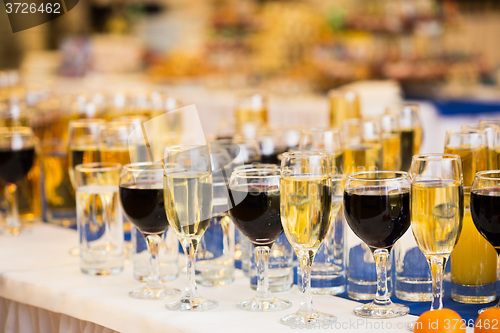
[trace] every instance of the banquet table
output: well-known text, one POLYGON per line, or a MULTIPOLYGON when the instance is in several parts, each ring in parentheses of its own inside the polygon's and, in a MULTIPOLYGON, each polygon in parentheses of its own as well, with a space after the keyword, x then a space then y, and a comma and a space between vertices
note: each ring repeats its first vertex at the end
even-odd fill
MULTIPOLYGON (((222 287, 199 287, 202 295, 219 301, 219 307, 211 311, 191 313, 169 311, 164 307, 165 301, 139 300, 128 297, 128 292, 138 286, 139 282, 133 278, 131 262, 127 263, 123 272, 114 276, 90 276, 80 273, 79 258, 71 255, 69 250, 78 244, 77 231, 42 223, 30 225, 17 237, 0 233, 0 332, 72 332, 99 333, 116 332, 224 332, 253 333, 257 331, 288 332, 294 329, 280 324, 279 317, 297 310, 300 300, 300 293, 296 286, 278 296, 293 301, 292 308, 284 311, 265 313, 246 312, 236 308, 236 302, 251 297, 254 292, 249 287, 249 283, 240 270, 236 270, 236 278, 233 284, 222 287)), ((352 309, 360 303, 345 298, 334 296, 313 296, 316 309, 337 315, 338 321, 331 325, 314 329, 351 332, 408 332, 407 325, 416 320, 416 316, 410 315, 392 319, 364 319, 354 316, 352 309)), ((315 96, 289 98, 285 97, 271 99, 270 124, 292 127, 324 126, 328 118, 328 107, 326 99, 315 96)), ((431 103, 423 102, 421 111, 424 133, 422 152, 443 152, 445 130, 458 128, 462 125, 473 125, 481 118, 500 118, 500 113, 447 115, 440 114, 431 103)), ((232 117, 234 101, 228 98, 228 92, 217 93, 204 90, 195 91, 191 88, 184 91, 171 89, 172 93, 187 102, 196 104, 204 132, 207 136, 214 135, 221 121, 232 117)), ((181 273, 180 277, 168 284, 181 289, 185 284, 185 276, 181 273)))
MULTIPOLYGON (((212 311, 190 313, 184 312, 171 312, 164 307, 166 300, 140 300, 129 297, 127 293, 140 283, 133 278, 131 263, 127 263, 123 272, 113 276, 90 276, 80 273, 79 258, 71 255, 69 250, 77 244, 77 231, 41 223, 29 227, 16 237, 4 234, 0 235, 0 332, 83 332, 87 333, 130 332, 225 332, 236 331, 240 333, 261 331, 288 332, 294 329, 283 325, 278 321, 280 317, 297 309, 300 301, 300 293, 296 286, 278 296, 293 301, 292 309, 277 312, 261 313, 247 312, 237 309, 236 302, 252 296, 253 292, 249 287, 248 279, 244 277, 240 270, 236 270, 236 278, 233 284, 222 287, 200 287, 200 292, 205 296, 219 301, 219 306, 212 311)), ((363 332, 404 332, 407 324, 417 320, 412 315, 391 319, 368 320, 354 316, 352 309, 359 303, 335 296, 314 296, 314 303, 319 310, 335 314, 339 320, 332 325, 316 328, 324 330, 363 332)), ((182 273, 180 278, 168 284, 181 289, 186 279, 182 273)))

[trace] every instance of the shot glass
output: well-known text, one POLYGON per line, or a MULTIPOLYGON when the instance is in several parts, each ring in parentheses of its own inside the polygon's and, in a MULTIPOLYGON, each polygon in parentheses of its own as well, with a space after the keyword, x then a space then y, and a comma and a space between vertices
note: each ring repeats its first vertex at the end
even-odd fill
MULTIPOLYGON (((159 269, 160 279, 164 281, 173 280, 177 278, 179 274, 178 253, 179 255, 179 242, 175 234, 171 229, 167 229, 162 236, 162 241, 160 245, 158 257, 159 263, 159 269)), ((133 277, 140 281, 145 281, 150 274, 150 254, 148 253, 147 246, 144 236, 136 227, 132 225, 131 235, 132 247, 133 277)))
MULTIPOLYGON (((366 244, 354 234, 350 228, 346 228, 346 238, 348 251, 347 254, 347 291, 350 298, 357 300, 370 300, 375 298, 377 288, 376 284, 377 278, 375 261, 374 261, 372 253, 366 244)), ((387 276, 388 278, 387 283, 390 296, 392 293, 392 256, 389 257, 387 276)))
MULTIPOLYGON (((293 266, 294 251, 287 239, 285 233, 282 233, 274 243, 270 252, 269 261, 269 274, 268 272, 270 291, 273 292, 280 292, 289 290, 293 284, 294 270, 293 272, 294 264, 293 266)), ((250 249, 251 254, 250 259, 250 285, 253 290, 256 290, 258 277, 257 274, 255 256, 251 247, 250 249)))
POLYGON ((395 294, 399 299, 416 302, 427 302, 432 300, 432 280, 429 266, 425 257, 419 248, 416 242, 410 227, 404 235, 396 243, 393 250, 395 267, 395 279, 394 286, 395 294))
MULTIPOLYGON (((331 221, 331 227, 330 232, 325 239, 323 243, 319 248, 314 260, 311 271, 311 293, 318 295, 334 295, 342 293, 346 290, 346 268, 345 247, 346 243, 344 242, 345 236, 345 224, 343 214, 340 214, 331 221)), ((301 276, 299 273, 299 286, 301 282, 301 276)))
POLYGON ((110 275, 119 273, 123 270, 124 256, 123 215, 119 201, 118 187, 120 176, 121 165, 116 163, 91 163, 77 165, 75 169, 76 200, 77 214, 77 227, 79 236, 80 266, 82 272, 91 275, 110 275))

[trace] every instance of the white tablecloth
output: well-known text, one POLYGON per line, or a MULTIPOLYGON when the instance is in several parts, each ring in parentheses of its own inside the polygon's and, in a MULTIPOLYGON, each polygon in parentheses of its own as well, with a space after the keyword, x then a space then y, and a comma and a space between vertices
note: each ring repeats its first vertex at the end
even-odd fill
MULTIPOLYGON (((219 301, 218 308, 205 312, 188 313, 184 312, 172 312, 164 308, 165 301, 138 300, 129 297, 128 292, 140 284, 132 276, 132 264, 127 264, 123 272, 115 276, 88 276, 80 273, 78 259, 70 255, 68 250, 77 244, 77 235, 75 231, 44 224, 37 224, 16 237, 0 235, 0 332, 88 332, 105 333, 114 331, 125 332, 235 332, 241 333, 270 332, 290 332, 290 328, 279 323, 279 317, 298 309, 300 295, 297 288, 278 295, 293 302, 292 308, 284 311, 267 313, 255 313, 242 311, 236 308, 236 302, 252 296, 253 292, 249 287, 248 281, 238 269, 235 283, 226 287, 212 288, 199 287, 202 295, 219 301)), ((324 329, 359 332, 404 332, 406 324, 415 320, 415 316, 407 316, 395 319, 377 320, 367 320, 353 316, 352 310, 358 303, 333 296, 314 296, 315 305, 320 310, 338 315, 338 322, 324 329)), ((174 281, 170 285, 183 289, 186 277, 182 275, 178 280, 174 281)))

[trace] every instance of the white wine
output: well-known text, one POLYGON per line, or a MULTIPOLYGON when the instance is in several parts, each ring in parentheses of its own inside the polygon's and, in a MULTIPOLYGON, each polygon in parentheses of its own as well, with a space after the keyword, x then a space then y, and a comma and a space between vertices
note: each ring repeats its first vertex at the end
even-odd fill
POLYGON ((335 174, 341 174, 343 173, 344 163, 344 155, 343 151, 338 151, 330 153, 329 152, 330 162, 331 172, 335 174))
POLYGON ((303 250, 316 252, 330 229, 330 217, 332 205, 331 182, 330 178, 326 176, 281 176, 280 204, 281 218, 284 230, 288 239, 296 251, 303 250))
POLYGON ((122 166, 131 163, 131 155, 128 147, 117 147, 99 146, 100 161, 108 163, 118 163, 122 165, 122 166))
POLYGON ((383 152, 383 159, 382 166, 384 170, 400 170, 401 166, 401 137, 400 133, 384 133, 382 138, 383 152))
POLYGON ((381 169, 382 145, 378 143, 365 143, 357 145, 349 145, 345 147, 344 152, 344 172, 346 175, 354 172, 363 171, 373 171, 381 169))
POLYGON ((425 256, 433 255, 438 256, 449 256, 457 242, 462 228, 463 212, 463 190, 460 182, 452 180, 430 180, 428 181, 418 181, 412 184, 411 217, 412 230, 419 247, 425 256))
POLYGON ((209 172, 185 172, 175 173, 168 173, 164 175, 164 185, 165 207, 169 223, 180 239, 187 239, 199 241, 207 228, 212 214, 212 201, 213 195, 212 190, 212 174, 209 172))
POLYGON ((474 146, 466 145, 462 145, 457 147, 445 147, 444 152, 448 154, 455 154, 460 156, 461 160, 462 169, 463 177, 463 183, 465 187, 471 187, 473 180, 475 176, 476 172, 481 171, 487 170, 488 154, 487 147, 483 145, 474 146))

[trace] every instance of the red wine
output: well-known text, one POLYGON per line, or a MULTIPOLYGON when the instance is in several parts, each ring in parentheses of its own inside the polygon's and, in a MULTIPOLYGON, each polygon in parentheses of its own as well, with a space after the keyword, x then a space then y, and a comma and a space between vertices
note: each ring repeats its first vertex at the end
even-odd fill
POLYGON ((25 177, 33 165, 34 160, 35 156, 35 151, 34 147, 30 147, 19 150, 0 150, 0 179, 6 182, 11 183, 17 182, 25 177))
POLYGON ((272 246, 273 242, 280 236, 283 231, 280 215, 280 194, 278 186, 256 185, 245 185, 230 189, 231 195, 238 203, 228 211, 238 229, 256 246, 272 246))
POLYGON ((163 184, 151 183, 128 183, 126 184, 121 184, 119 189, 120 199, 126 217, 144 234, 162 234, 169 226, 164 205, 163 184))
POLYGON ((353 232, 373 250, 377 248, 391 248, 394 244, 406 231, 410 225, 410 198, 409 189, 402 192, 391 193, 387 187, 361 187, 344 192, 345 217, 353 232))
POLYGON ((470 209, 473 221, 479 232, 484 236, 487 241, 491 243, 498 253, 500 254, 500 197, 498 194, 500 190, 499 188, 484 188, 471 191, 470 205, 470 209))

